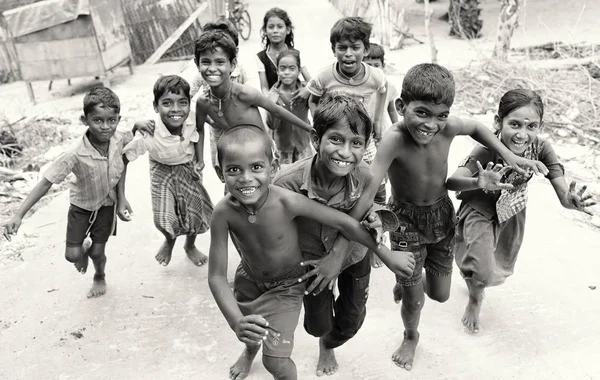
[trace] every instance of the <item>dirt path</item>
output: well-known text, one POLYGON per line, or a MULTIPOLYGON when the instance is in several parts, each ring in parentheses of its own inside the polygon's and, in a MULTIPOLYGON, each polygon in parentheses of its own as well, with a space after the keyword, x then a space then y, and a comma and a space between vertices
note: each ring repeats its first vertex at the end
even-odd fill
MULTIPOLYGON (((177 244, 171 264, 163 269, 153 258, 162 238, 152 225, 147 160, 141 159, 129 166, 127 193, 136 213, 131 224, 119 223, 119 235, 108 243, 108 294, 96 300, 85 299, 92 275, 80 276, 63 258, 68 193, 63 193, 25 222, 19 236, 5 249, 22 250, 22 261, 0 261, 0 379, 225 379, 241 348, 215 304, 207 286, 207 269, 194 267, 184 255, 181 241, 177 244)), ((337 351, 341 370, 332 378, 343 379, 592 379, 598 376, 597 358, 600 353, 600 291, 589 288, 600 285, 597 268, 600 263, 600 231, 589 228, 580 214, 562 210, 549 183, 538 179, 531 185, 527 233, 515 275, 503 287, 489 289, 482 314, 483 327, 478 337, 465 334, 459 321, 468 295, 459 275, 455 273, 451 298, 446 304, 426 303, 421 326, 422 337, 412 375, 396 367, 390 359, 402 336, 399 308, 391 299, 392 274, 383 268, 373 272, 367 320, 357 336, 337 351)), ((277 4, 288 11, 297 25, 297 45, 312 72, 331 60, 327 34, 330 26, 339 15, 326 1, 311 0, 299 1, 283 0, 277 4)), ((125 123, 151 110, 149 85, 158 74, 180 70, 181 62, 138 69, 134 78, 119 74, 115 87, 124 104, 125 123)), ((298 327, 294 355, 300 379, 313 379, 317 353, 317 341, 298 327)), ((259 49, 257 27, 271 1, 257 0, 250 4, 254 23, 253 39, 241 46, 241 60, 254 76, 253 56, 259 49)), ((77 114, 81 96, 52 100, 52 93, 40 107, 49 112, 77 114)), ((219 200, 223 187, 211 170, 205 171, 205 182, 214 202, 219 200)), ((454 144, 450 159, 450 169, 471 149, 471 141, 464 139, 454 144)), ((270 379, 258 360, 248 379, 270 379)), ((207 234, 198 238, 199 249, 208 252, 209 240, 207 234)), ((230 275, 237 264, 237 254, 230 250, 230 275)), ((6 87, 17 96, 21 91, 17 84, 6 87)))

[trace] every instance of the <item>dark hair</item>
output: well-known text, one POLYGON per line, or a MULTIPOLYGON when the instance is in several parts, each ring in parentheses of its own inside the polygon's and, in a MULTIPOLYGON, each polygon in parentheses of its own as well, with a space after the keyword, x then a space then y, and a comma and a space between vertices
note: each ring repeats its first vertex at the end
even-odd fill
POLYGON ((285 50, 278 54, 276 61, 276 65, 278 66, 280 61, 283 57, 292 56, 290 57, 296 58, 295 59, 300 70, 301 66, 300 54, 298 50, 292 48, 290 49, 285 50))
POLYGON ((199 38, 195 42, 195 61, 196 65, 199 65, 199 59, 202 54, 209 51, 213 53, 219 48, 223 50, 231 63, 237 56, 237 47, 227 31, 225 32, 221 30, 211 30, 201 34, 199 38))
POLYGON ((219 166, 221 166, 224 153, 226 148, 233 145, 255 140, 259 140, 264 143, 265 153, 270 163, 273 159, 273 151, 272 140, 262 127, 251 124, 242 124, 230 128, 224 131, 219 138, 217 144, 217 158, 219 166))
POLYGON ((370 45, 369 39, 370 39, 372 28, 372 24, 365 21, 360 17, 347 17, 339 20, 335 23, 330 32, 330 41, 332 49, 334 52, 336 43, 344 39, 348 39, 352 42, 358 41, 362 41, 366 49, 369 49, 370 45))
POLYGON ((427 63, 423 63, 412 67, 406 74, 403 80, 400 97, 406 106, 412 101, 428 101, 437 104, 444 104, 451 108, 453 103, 455 94, 455 83, 452 74, 445 68, 437 64, 427 63))
POLYGON ((335 94, 326 95, 320 101, 315 111, 313 119, 313 126, 319 138, 322 138, 326 131, 335 125, 342 123, 346 123, 353 133, 358 135, 363 128, 367 143, 373 131, 373 125, 367 111, 362 103, 346 94, 335 94))
POLYGON ((160 97, 168 93, 179 94, 182 92, 190 101, 190 86, 188 82, 180 76, 176 75, 165 75, 158 78, 154 85, 153 91, 154 97, 154 104, 158 104, 160 97))
POLYGON ((500 100, 497 116, 501 121, 512 112, 522 107, 530 105, 534 106, 541 120, 543 119, 544 107, 541 97, 535 91, 520 88, 507 91, 500 100))
POLYGON ((118 96, 111 90, 101 85, 93 87, 84 97, 83 102, 83 112, 86 117, 96 106, 102 105, 103 107, 113 109, 118 115, 120 112, 120 101, 118 96))
POLYGON ((290 48, 294 47, 294 35, 293 30, 294 28, 290 19, 286 11, 276 7, 274 7, 267 11, 263 19, 263 25, 261 29, 262 43, 266 48, 271 44, 267 37, 266 32, 267 25, 270 18, 275 17, 279 18, 284 21, 286 27, 289 31, 285 38, 285 44, 290 48))
POLYGON ((229 20, 225 19, 219 19, 219 20, 205 24, 203 28, 202 27, 203 32, 214 30, 219 30, 224 32, 228 34, 232 39, 236 47, 240 46, 239 45, 239 35, 237 30, 233 24, 229 20))
POLYGON ((370 43, 369 53, 368 54, 367 59, 377 60, 381 60, 383 66, 385 66, 385 52, 384 48, 380 45, 376 43, 370 43))

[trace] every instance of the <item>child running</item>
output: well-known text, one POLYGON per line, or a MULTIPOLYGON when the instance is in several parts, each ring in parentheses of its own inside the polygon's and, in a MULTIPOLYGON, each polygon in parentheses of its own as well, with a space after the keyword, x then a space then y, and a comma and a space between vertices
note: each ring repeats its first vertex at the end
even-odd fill
POLYGON ((196 105, 196 125, 200 135, 199 146, 199 164, 203 167, 203 158, 204 124, 208 116, 215 122, 211 125, 211 155, 213 166, 218 173, 216 158, 216 143, 223 132, 233 126, 243 124, 251 124, 265 127, 258 108, 261 107, 283 121, 300 127, 308 131, 312 129, 310 125, 283 108, 277 105, 260 92, 249 86, 233 82, 230 77, 231 71, 236 67, 237 59, 237 48, 229 36, 222 31, 214 30, 202 34, 195 44, 195 54, 202 76, 210 87, 198 99, 196 105))
MULTIPOLYGON (((279 8, 271 8, 265 15, 263 21, 263 25, 261 29, 262 41, 265 48, 258 53, 256 60, 261 88, 263 94, 267 95, 272 87, 278 80, 277 58, 280 53, 288 49, 294 48, 294 28, 287 12, 279 8)), ((302 102, 308 99, 310 94, 306 88, 299 88, 293 95, 291 103, 302 102)), ((305 82, 309 81, 311 77, 306 67, 300 66, 299 68, 305 82)))
POLYGON ((48 192, 52 185, 62 182, 71 172, 75 177, 70 183, 68 222, 66 236, 65 258, 82 274, 86 273, 90 257, 95 269, 92 286, 87 295, 88 298, 98 297, 106 293, 105 270, 106 263, 105 246, 110 235, 116 231, 115 207, 119 202, 119 208, 124 211, 118 216, 126 221, 130 218, 131 209, 124 198, 117 198, 117 187, 124 169, 123 149, 133 138, 131 132, 116 131, 120 118, 120 102, 118 96, 108 88, 99 86, 92 89, 84 96, 81 123, 87 127, 85 134, 55 160, 46 171, 40 181, 29 194, 13 218, 5 225, 4 235, 9 241, 12 234, 16 234, 26 213, 48 192))
POLYGON ((188 257, 195 265, 201 266, 207 262, 207 256, 198 250, 195 245, 196 236, 208 230, 213 207, 209 195, 203 186, 199 172, 194 166, 194 159, 199 162, 199 156, 197 155, 199 135, 194 126, 185 123, 190 111, 190 86, 184 79, 176 75, 161 76, 155 83, 153 91, 154 95, 153 107, 157 115, 155 122, 154 134, 137 135, 124 151, 127 160, 131 162, 148 151, 150 166, 151 192, 154 225, 164 235, 165 240, 155 257, 158 262, 166 267, 170 262, 174 245, 178 236, 186 235, 184 249, 188 257))
MULTIPOLYGON (((521 175, 502 165, 502 159, 485 147, 476 147, 447 181, 447 189, 461 192, 457 196, 462 202, 459 209, 455 253, 456 262, 469 290, 469 298, 462 321, 468 331, 476 333, 480 330, 480 313, 485 287, 501 285, 512 274, 523 239, 526 218, 527 184, 532 175, 521 175), (488 163, 484 170, 481 163, 488 163)), ((568 187, 564 177, 564 170, 549 142, 538 137, 543 124, 544 103, 537 93, 524 89, 517 89, 506 92, 501 99, 494 123, 499 140, 516 155, 529 159, 542 161, 550 171, 546 175, 563 207, 592 214, 587 208, 596 204, 590 195, 584 195, 586 185, 577 192, 575 180, 568 187)))
POLYGON ((398 366, 411 370, 419 336, 418 328, 425 292, 433 301, 444 302, 449 298, 453 256, 452 252, 456 218, 454 208, 446 190, 447 162, 451 141, 458 135, 468 135, 497 152, 511 166, 525 173, 524 167, 547 175, 548 171, 542 163, 517 156, 506 147, 484 126, 477 122, 448 116, 454 100, 455 86, 452 74, 445 68, 436 64, 419 64, 410 69, 404 77, 400 98, 396 102, 397 110, 404 120, 392 127, 380 145, 371 168, 373 179, 350 214, 360 219, 369 208, 380 184, 387 172, 392 190, 389 206, 397 215, 401 227, 390 235, 392 249, 411 251, 415 256, 416 264, 412 277, 407 279, 397 278, 394 294, 395 302, 402 302, 401 314, 405 329, 403 342, 391 357, 398 366), (424 268, 426 272, 426 280, 421 276, 424 268))
MULTIPOLYGON (((382 116, 382 120, 381 135, 384 136, 389 129, 391 125, 398 122, 398 116, 395 105, 395 101, 399 94, 395 86, 387 80, 387 95, 385 103, 387 114, 382 116)), ((365 57, 364 62, 373 67, 378 68, 383 70, 385 67, 385 50, 381 45, 374 43, 370 43, 369 53, 367 57, 365 57)), ((386 186, 387 180, 387 175, 378 190, 374 200, 376 204, 385 205, 387 202, 386 186)), ((371 258, 371 265, 376 268, 382 267, 383 264, 377 255, 372 252, 368 252, 371 258)))
MULTIPOLYGON (((297 379, 296 367, 290 357, 293 347, 295 330, 300 312, 306 284, 297 280, 306 270, 299 244, 297 217, 309 218, 334 228, 379 252, 377 245, 371 236, 356 220, 334 209, 310 200, 305 196, 270 184, 275 171, 271 164, 273 159, 271 138, 259 127, 250 125, 240 125, 229 129, 223 133, 217 144, 218 162, 221 169, 219 176, 227 188, 228 194, 216 205, 211 223, 211 240, 209 264, 209 286, 222 313, 237 336, 246 346, 241 356, 230 369, 230 379, 244 379, 262 342, 263 348, 263 364, 275 379, 297 379), (236 271, 232 290, 227 280, 228 246, 229 232, 238 242, 237 247, 241 255, 241 262, 236 271)), ((391 259, 392 252, 388 251, 383 255, 391 259)), ((403 268, 410 273, 410 262, 403 268)))
MULTIPOLYGON (((294 49, 288 49, 280 53, 277 58, 277 69, 279 80, 271 88, 269 94, 269 98, 278 105, 283 107, 304 121, 308 123, 308 99, 303 99, 295 103, 291 103, 295 92, 304 87, 298 78, 299 72, 301 65, 299 52, 294 49)), ((267 126, 274 130, 274 138, 279 156, 279 164, 290 164, 308 157, 312 157, 313 153, 310 142, 310 135, 308 131, 284 122, 267 114, 267 126)))
MULTIPOLYGON (((316 371, 317 376, 331 375, 337 371, 338 365, 334 350, 350 340, 360 329, 365 319, 371 268, 367 248, 358 244, 351 244, 340 250, 332 249, 337 234, 336 230, 313 220, 300 218, 298 224, 300 247, 306 264, 316 268, 301 277, 303 281, 314 276, 307 288, 304 303, 305 308, 304 327, 309 334, 319 338, 319 355, 316 371), (332 280, 338 277, 339 298, 334 297, 332 280)), ((364 190, 373 179, 368 167, 362 160, 365 148, 372 133, 372 123, 363 104, 351 97, 339 95, 326 95, 315 111, 314 124, 315 128, 311 135, 317 154, 313 157, 302 160, 282 169, 275 180, 275 184, 336 209, 348 213, 355 205, 364 190)), ((412 262, 412 253, 407 253, 396 255, 391 262, 380 256, 386 265, 401 278, 409 278, 412 272, 406 270, 405 261, 412 262)), ((373 206, 387 230, 395 230, 397 226, 394 216, 390 211, 373 206)))

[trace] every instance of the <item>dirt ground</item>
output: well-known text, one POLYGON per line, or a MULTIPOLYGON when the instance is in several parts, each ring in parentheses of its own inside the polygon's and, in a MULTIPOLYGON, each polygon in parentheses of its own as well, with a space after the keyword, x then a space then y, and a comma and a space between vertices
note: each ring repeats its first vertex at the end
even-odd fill
MULTIPOLYGON (((206 268, 196 268, 184 257, 181 242, 177 244, 171 264, 164 269, 153 260, 162 237, 152 224, 147 160, 140 159, 129 166, 127 194, 136 213, 131 224, 119 223, 119 235, 108 243, 107 295, 90 301, 85 297, 92 275, 81 276, 63 259, 68 193, 59 193, 25 222, 12 243, 0 242, 0 379, 188 379, 225 379, 241 348, 214 302, 208 288, 206 268)), ((597 361, 600 351, 600 294, 597 268, 600 263, 600 228, 592 227, 588 216, 561 208, 548 181, 536 178, 531 185, 526 235, 515 273, 504 286, 488 289, 482 314, 482 329, 477 337, 464 333, 460 321, 468 292, 456 271, 450 300, 442 305, 427 300, 421 323, 421 339, 413 371, 409 373, 391 363, 390 356, 400 342, 402 332, 399 309, 391 299, 392 274, 386 269, 373 270, 366 322, 355 338, 336 351, 340 369, 333 379, 539 379, 599 379, 597 361)), ((565 3, 557 1, 529 0, 514 42, 515 47, 571 38, 575 41, 600 39, 600 2, 572 0, 565 12, 556 12, 565 3)), ((72 137, 84 132, 77 123, 83 95, 94 83, 90 78, 77 78, 69 88, 65 81, 55 82, 52 92, 47 92, 47 83, 34 83, 38 105, 29 106, 23 82, 0 86, 1 111, 10 120, 34 115, 64 118, 73 122, 61 128, 67 137, 62 145, 51 150, 45 159, 51 160, 72 137)), ((328 40, 329 28, 340 15, 326 0, 280 0, 276 5, 288 11, 296 26, 296 43, 309 70, 314 73, 333 59, 328 40)), ((134 119, 152 116, 151 85, 160 74, 181 72, 188 62, 172 62, 136 68, 135 76, 130 76, 126 68, 117 70, 112 83, 122 102, 122 128, 130 128, 134 119)), ((435 26, 440 63, 453 68, 463 67, 490 51, 499 4, 494 0, 484 0, 484 39, 470 43, 446 37, 448 25, 439 21, 435 26)), ((251 0, 252 38, 240 45, 240 61, 252 76, 251 84, 257 85, 254 55, 261 48, 257 30, 264 14, 275 3, 265 0, 251 0)), ((316 379, 317 341, 298 327, 294 355, 300 379, 316 379)), ((389 54, 396 75, 389 76, 399 88, 401 76, 412 64, 428 60, 429 49, 422 45, 412 45, 389 54)), ((559 144, 556 149, 570 171, 599 191, 598 179, 590 176, 578 160, 593 148, 559 144)), ((448 166, 452 171, 474 144, 468 139, 459 139, 453 146, 448 166)), ((214 203, 220 199, 223 187, 211 170, 206 170, 205 183, 214 203)), ((270 379, 262 364, 257 360, 248 379, 270 379)), ((419 6, 407 0, 415 34, 419 29, 419 6)), ((238 262, 237 253, 230 249, 229 271, 231 276, 238 262)), ((197 242, 200 249, 208 252, 209 235, 201 235, 197 242)), ((432 3, 440 15, 447 2, 432 3)))

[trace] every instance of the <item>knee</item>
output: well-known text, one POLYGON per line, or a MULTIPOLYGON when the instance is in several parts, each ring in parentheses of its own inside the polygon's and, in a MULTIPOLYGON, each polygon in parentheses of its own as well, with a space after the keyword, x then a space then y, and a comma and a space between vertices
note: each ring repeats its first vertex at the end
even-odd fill
POLYGON ((66 247, 65 254, 65 259, 71 263, 75 263, 79 261, 82 257, 82 249, 79 245, 75 247, 66 247))
POLYGON ((91 246, 88 251, 88 256, 93 259, 97 259, 103 257, 105 254, 105 247, 106 243, 96 243, 94 242, 91 246))
POLYGON ((427 294, 429 298, 440 303, 444 303, 445 302, 449 299, 450 295, 450 293, 449 288, 446 292, 446 290, 431 292, 431 294, 427 294))
POLYGON ((276 379, 285 379, 290 378, 290 376, 296 369, 294 362, 289 358, 280 358, 264 355, 262 360, 264 366, 271 375, 276 379))
POLYGON ((329 323, 316 323, 312 321, 310 323, 305 321, 304 327, 306 332, 312 336, 319 338, 325 335, 331 331, 332 327, 329 323))
POLYGON ((405 296, 402 300, 402 308, 406 312, 412 314, 420 312, 424 305, 424 296, 419 299, 411 299, 405 296))

